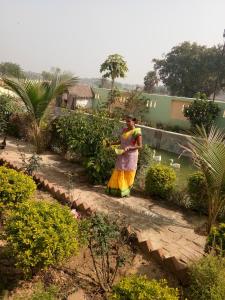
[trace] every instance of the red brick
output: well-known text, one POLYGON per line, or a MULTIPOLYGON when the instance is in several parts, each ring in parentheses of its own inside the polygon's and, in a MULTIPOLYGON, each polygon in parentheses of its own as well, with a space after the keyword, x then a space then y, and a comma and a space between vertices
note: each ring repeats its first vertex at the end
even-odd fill
POLYGON ((158 250, 154 250, 150 252, 150 256, 154 259, 159 263, 162 264, 164 260, 165 256, 164 258, 163 250, 161 249, 156 249, 158 250))
POLYGON ((165 258, 164 260, 164 264, 166 268, 170 271, 174 273, 176 273, 176 271, 182 268, 183 268, 183 264, 182 264, 179 262, 178 261, 176 258, 177 257, 172 256, 172 257, 165 258))
POLYGON ((148 256, 151 254, 149 253, 153 251, 153 246, 150 240, 146 240, 148 241, 143 241, 139 243, 139 246, 144 254, 148 256))

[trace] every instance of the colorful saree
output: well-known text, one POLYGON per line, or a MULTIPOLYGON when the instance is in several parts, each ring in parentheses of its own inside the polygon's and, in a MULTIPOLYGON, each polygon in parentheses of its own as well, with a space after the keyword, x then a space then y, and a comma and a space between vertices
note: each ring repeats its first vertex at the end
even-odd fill
MULTIPOLYGON (((135 177, 137 167, 138 157, 138 150, 137 149, 133 150, 130 150, 122 154, 117 156, 116 165, 115 163, 115 168, 109 181, 107 187, 107 193, 114 196, 121 197, 128 196, 130 195, 130 191, 133 185, 135 177)), ((123 149, 130 146, 135 146, 137 142, 137 137, 141 135, 141 128, 135 128, 131 130, 123 129, 120 139, 121 144, 121 148, 123 149)))

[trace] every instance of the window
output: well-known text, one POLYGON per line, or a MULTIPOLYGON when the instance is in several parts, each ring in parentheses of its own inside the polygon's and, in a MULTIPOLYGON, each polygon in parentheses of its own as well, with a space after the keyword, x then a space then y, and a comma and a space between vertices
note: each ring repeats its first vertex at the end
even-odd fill
POLYGON ((156 108, 156 100, 154 103, 154 108, 156 108))
POLYGON ((184 112, 185 105, 183 103, 181 111, 184 112))
POLYGON ((223 113, 223 118, 225 118, 225 109, 223 113))

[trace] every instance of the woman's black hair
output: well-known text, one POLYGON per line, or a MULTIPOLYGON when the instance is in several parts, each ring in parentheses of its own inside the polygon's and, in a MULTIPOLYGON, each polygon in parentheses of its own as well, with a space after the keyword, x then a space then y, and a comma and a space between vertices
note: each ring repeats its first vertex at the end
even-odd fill
POLYGON ((136 118, 132 115, 126 115, 126 119, 129 119, 135 122, 137 122, 137 118, 136 118))

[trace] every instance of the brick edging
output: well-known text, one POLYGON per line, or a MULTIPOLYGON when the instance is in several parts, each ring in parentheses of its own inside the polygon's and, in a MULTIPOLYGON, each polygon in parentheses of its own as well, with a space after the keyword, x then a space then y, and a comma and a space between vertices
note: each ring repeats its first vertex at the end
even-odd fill
MULTIPOLYGON (((137 244, 140 249, 144 255, 148 258, 152 258, 167 270, 174 274, 177 279, 184 285, 187 285, 189 278, 189 269, 187 265, 179 261, 175 256, 165 257, 163 249, 154 249, 151 240, 146 240, 142 241, 140 232, 134 232, 136 237, 137 244)), ((42 176, 35 172, 33 174, 33 178, 37 185, 50 193, 56 199, 63 204, 69 205, 71 209, 75 208, 82 214, 87 216, 93 214, 96 210, 91 206, 79 199, 76 200, 71 203, 70 199, 70 195, 54 185, 42 176)), ((19 166, 5 159, 0 158, 0 164, 2 165, 4 164, 8 167, 18 171, 22 170, 19 166)), ((130 226, 126 227, 128 234, 133 233, 130 226)))

